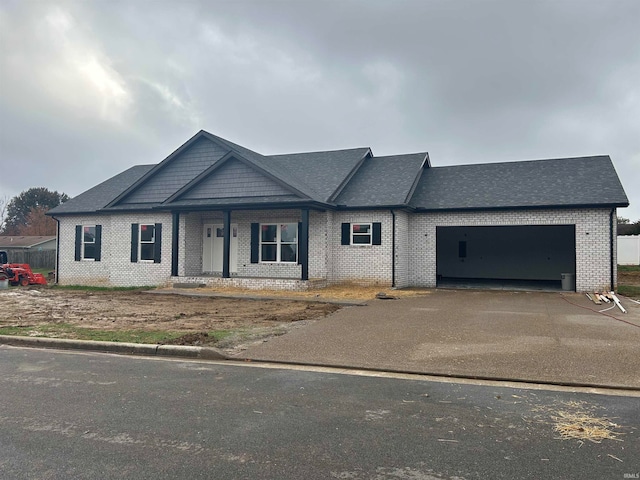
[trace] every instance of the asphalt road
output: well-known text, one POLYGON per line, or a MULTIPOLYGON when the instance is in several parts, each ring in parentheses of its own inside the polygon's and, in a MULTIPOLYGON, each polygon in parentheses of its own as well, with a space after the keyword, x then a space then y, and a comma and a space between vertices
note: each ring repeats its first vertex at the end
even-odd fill
POLYGON ((640 397, 536 390, 394 378, 386 378, 213 363, 6 347, 0 347, 0 479, 159 479, 163 478, 258 479, 550 479, 635 479, 640 471, 640 397), (571 413, 617 424, 609 428, 619 439, 599 442, 560 439, 554 428, 557 418, 571 413))

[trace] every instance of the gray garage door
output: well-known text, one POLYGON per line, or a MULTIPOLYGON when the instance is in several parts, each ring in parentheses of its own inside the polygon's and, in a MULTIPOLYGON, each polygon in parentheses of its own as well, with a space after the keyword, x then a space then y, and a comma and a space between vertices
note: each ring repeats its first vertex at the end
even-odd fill
POLYGON ((575 225, 535 225, 533 226, 488 226, 466 227, 437 227, 437 273, 439 282, 455 279, 511 280, 541 282, 556 282, 559 288, 562 273, 575 273, 575 225))

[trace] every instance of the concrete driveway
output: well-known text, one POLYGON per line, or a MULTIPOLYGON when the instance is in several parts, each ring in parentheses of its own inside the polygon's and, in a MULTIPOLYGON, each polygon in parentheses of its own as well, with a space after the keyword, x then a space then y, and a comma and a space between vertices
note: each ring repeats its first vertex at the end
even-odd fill
POLYGON ((544 382, 640 388, 640 305, 622 301, 629 313, 623 314, 616 308, 604 313, 633 324, 626 323, 596 312, 611 305, 596 306, 582 294, 527 292, 435 290, 423 296, 392 300, 372 300, 368 306, 345 308, 331 316, 248 349, 240 358, 416 372, 420 373, 544 382))

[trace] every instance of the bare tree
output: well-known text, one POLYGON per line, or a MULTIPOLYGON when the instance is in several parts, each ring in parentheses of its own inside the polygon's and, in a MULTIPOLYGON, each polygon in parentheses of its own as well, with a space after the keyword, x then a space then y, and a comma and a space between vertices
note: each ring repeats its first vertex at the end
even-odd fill
POLYGON ((45 215, 48 209, 49 208, 40 206, 31 209, 25 219, 25 223, 19 227, 18 232, 19 235, 31 236, 56 235, 56 222, 52 218, 45 215))

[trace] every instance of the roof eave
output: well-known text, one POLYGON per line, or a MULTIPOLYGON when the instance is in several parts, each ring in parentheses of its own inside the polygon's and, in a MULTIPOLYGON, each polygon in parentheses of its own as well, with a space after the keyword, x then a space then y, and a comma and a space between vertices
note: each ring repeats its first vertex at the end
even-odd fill
POLYGON ((83 215, 94 214, 99 212, 99 210, 79 210, 81 211, 63 212, 48 212, 44 215, 51 216, 52 218, 66 216, 79 215, 83 215))
POLYGON ((391 209, 398 210, 414 211, 415 208, 405 203, 399 204, 393 204, 371 205, 337 205, 335 210, 387 210, 391 209))
POLYGON ((302 201, 286 202, 244 203, 234 203, 211 205, 177 205, 165 204, 157 206, 152 209, 154 211, 213 211, 236 210, 261 210, 276 209, 299 208, 307 208, 319 210, 334 209, 336 205, 312 200, 300 200, 302 201))
POLYGON ((494 211, 517 210, 563 209, 579 208, 581 209, 592 208, 596 208, 600 209, 609 208, 627 207, 630 203, 604 203, 602 204, 559 204, 537 205, 515 206, 474 207, 456 207, 434 208, 428 208, 416 206, 413 207, 416 213, 427 212, 441 212, 476 211, 494 211))

